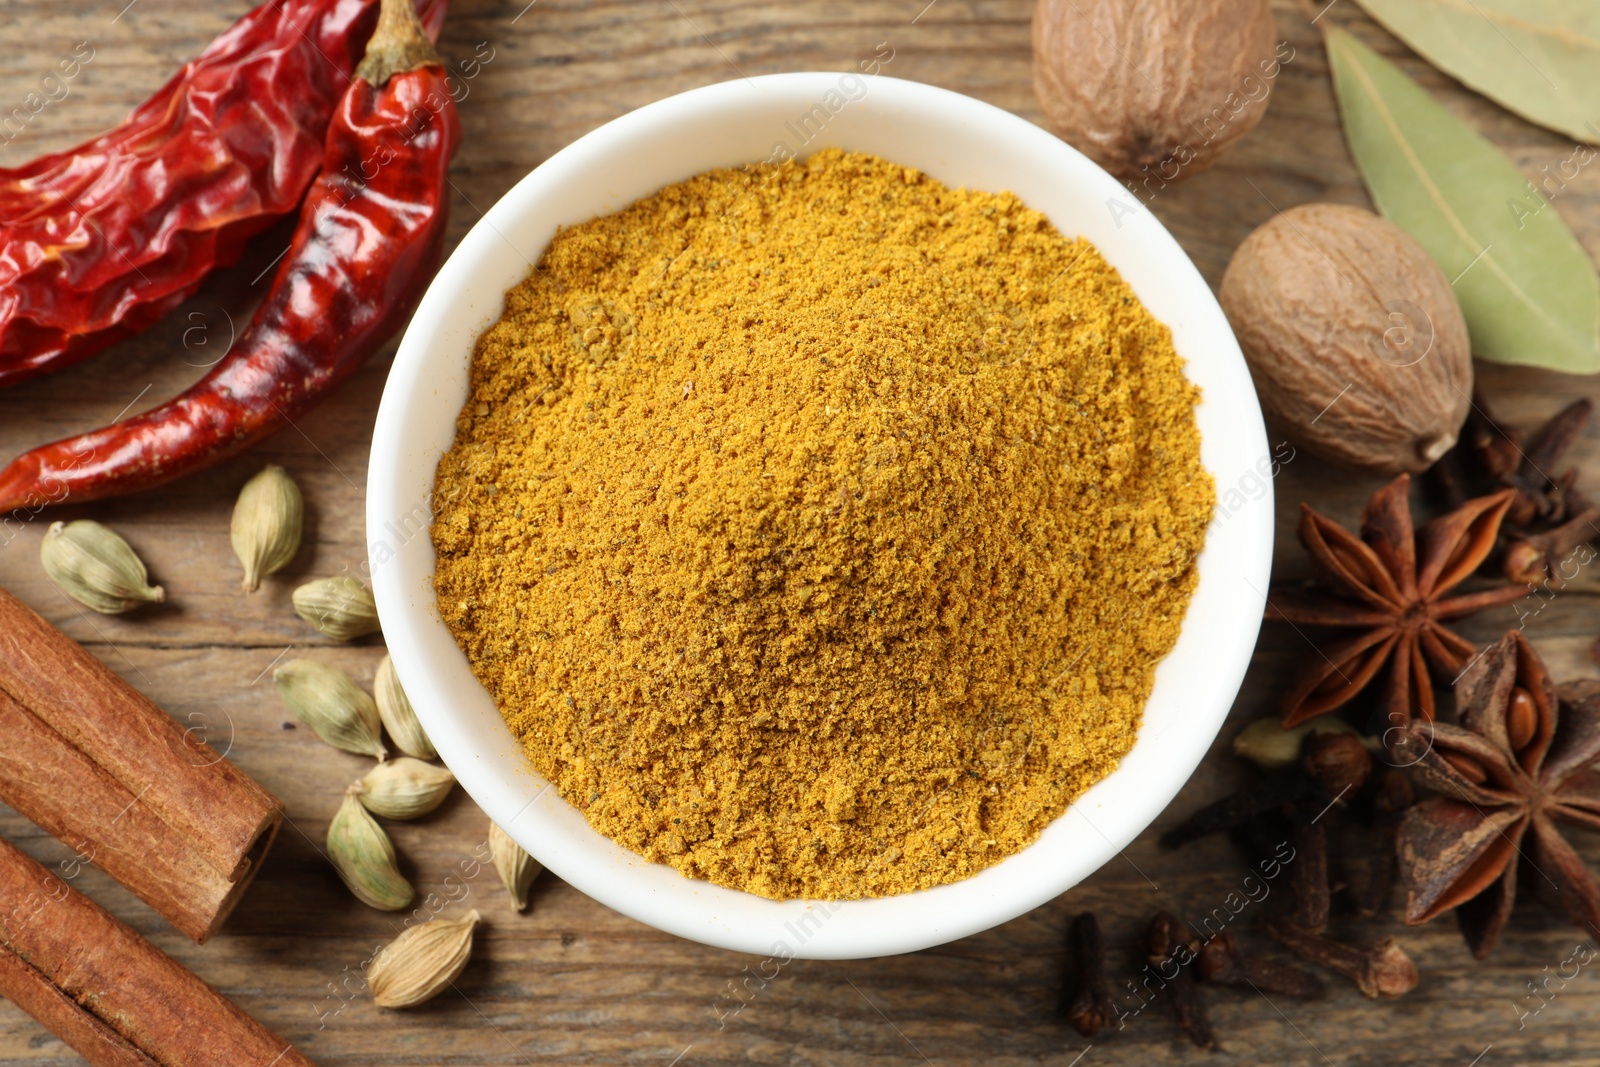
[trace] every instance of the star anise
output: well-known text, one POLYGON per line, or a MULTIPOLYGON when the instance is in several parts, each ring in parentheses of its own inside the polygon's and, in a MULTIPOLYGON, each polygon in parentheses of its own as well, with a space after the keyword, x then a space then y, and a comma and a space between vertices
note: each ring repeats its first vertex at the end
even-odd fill
POLYGON ((1414 532, 1408 496, 1409 478, 1403 474, 1372 496, 1363 514, 1360 538, 1303 503, 1298 535, 1326 589, 1276 595, 1268 603, 1267 618, 1298 624, 1358 630, 1357 635, 1320 648, 1307 660, 1299 681, 1286 696, 1283 723, 1287 728, 1350 702, 1387 666, 1378 703, 1386 742, 1415 718, 1432 721, 1436 708, 1429 669, 1448 684, 1475 653, 1476 647, 1447 628, 1443 623, 1527 595, 1521 587, 1502 587, 1451 597, 1446 595, 1475 571, 1494 546, 1500 524, 1513 497, 1510 490, 1471 500, 1414 532))
POLYGON ((1454 908, 1464 937, 1476 958, 1483 959, 1495 944, 1512 911, 1521 867, 1523 881, 1553 890, 1555 906, 1591 936, 1600 936, 1600 888, 1594 875, 1562 835, 1559 822, 1600 831, 1600 775, 1588 767, 1600 754, 1600 685, 1582 682, 1556 690, 1541 659, 1518 631, 1511 631, 1467 670, 1456 687, 1460 724, 1415 723, 1396 754, 1413 758, 1421 780, 1439 793, 1406 810, 1400 829, 1399 856, 1408 891, 1406 922, 1417 925, 1454 908))

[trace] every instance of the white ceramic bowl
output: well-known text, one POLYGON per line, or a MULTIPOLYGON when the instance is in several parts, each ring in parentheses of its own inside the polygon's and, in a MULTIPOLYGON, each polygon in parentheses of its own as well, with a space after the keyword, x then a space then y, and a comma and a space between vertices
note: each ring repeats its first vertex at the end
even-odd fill
POLYGON ((781 957, 858 958, 922 949, 998 925, 1056 896, 1113 858, 1164 809, 1206 753, 1236 694, 1253 648, 1267 586, 1273 531, 1268 445, 1252 383, 1233 334, 1210 290, 1178 244, 1134 195, 1076 151, 1028 121, 960 94, 908 81, 826 73, 795 73, 732 81, 673 96, 610 122, 556 154, 516 185, 473 227, 430 286, 403 338, 379 410, 369 472, 368 533, 371 576, 386 639, 405 689, 445 762, 484 811, 547 867, 584 893, 651 926, 714 946, 781 957), (595 832, 529 765, 435 609, 428 501, 438 459, 452 442, 476 337, 501 314, 504 291, 522 280, 558 228, 612 212, 665 186, 709 169, 770 159, 780 144, 802 156, 827 145, 868 152, 923 171, 948 185, 1014 192, 1067 235, 1091 239, 1172 332, 1189 374, 1205 391, 1198 413, 1204 463, 1216 478, 1221 502, 1199 562, 1200 579, 1177 645, 1160 666, 1136 744, 1119 768, 1085 794, 1031 846, 966 881, 890 898, 841 902, 777 902, 684 877, 668 866, 649 863, 595 832))

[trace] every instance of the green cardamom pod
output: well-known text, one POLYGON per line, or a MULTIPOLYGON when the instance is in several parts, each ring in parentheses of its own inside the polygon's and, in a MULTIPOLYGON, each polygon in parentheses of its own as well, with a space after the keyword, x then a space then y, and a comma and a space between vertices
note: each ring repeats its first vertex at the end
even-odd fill
POLYGON ((384 759, 386 752, 381 742, 379 717, 375 702, 350 676, 339 670, 307 660, 297 659, 283 665, 274 673, 274 682, 284 702, 298 719, 307 725, 325 742, 344 751, 384 759))
POLYGON ((399 872, 395 850, 388 835, 353 795, 347 793, 329 828, 326 843, 329 857, 343 881, 358 899, 376 909, 387 911, 401 910, 410 904, 414 896, 414 888, 399 872))
POLYGON ((125 540, 108 528, 90 520, 78 520, 67 524, 56 522, 47 531, 41 544, 41 561, 49 579, 68 596, 89 609, 107 615, 121 614, 146 603, 161 603, 166 599, 163 587, 149 585, 146 567, 125 540))
POLYGON ((346 641, 376 632, 380 629, 375 602, 371 591, 358 580, 348 576, 338 576, 308 583, 296 589, 292 597, 297 614, 321 633, 338 640, 346 641))
POLYGON ((397 820, 413 819, 434 811, 445 800, 456 780, 449 770, 409 757, 403 756, 380 764, 370 770, 352 789, 360 802, 375 814, 397 820))
POLYGON ((515 909, 520 912, 527 908, 530 888, 544 868, 495 823, 491 822, 488 837, 492 860, 509 893, 515 909))
POLYGON ((424 1003, 451 985, 464 969, 471 956, 474 928, 480 920, 479 911, 473 910, 463 918, 455 920, 437 919, 407 929, 377 954, 366 973, 376 1006, 393 1009, 409 1008, 424 1003))
POLYGON ((398 749, 411 756, 427 760, 437 758, 437 753, 416 715, 412 705, 402 688, 390 656, 386 655, 378 667, 374 684, 376 702, 383 724, 398 749))
POLYGON ((1325 716, 1290 728, 1284 728, 1276 717, 1255 720, 1235 736, 1232 747, 1235 755, 1249 761, 1266 770, 1278 770, 1294 766, 1299 760, 1306 735, 1313 733, 1358 733, 1353 727, 1335 717, 1325 716))
POLYGON ((246 483, 240 493, 233 513, 230 532, 233 549, 244 569, 243 587, 246 592, 256 592, 262 578, 279 570, 293 559, 301 544, 303 519, 303 496, 298 486, 281 466, 269 465, 246 483))

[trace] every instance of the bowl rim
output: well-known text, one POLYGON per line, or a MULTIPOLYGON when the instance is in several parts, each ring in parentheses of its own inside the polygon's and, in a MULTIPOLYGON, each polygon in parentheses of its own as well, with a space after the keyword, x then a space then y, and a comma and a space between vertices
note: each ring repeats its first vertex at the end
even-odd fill
MULTIPOLYGON (((1202 462, 1216 480, 1218 499, 1179 642, 1161 663, 1135 746, 1118 768, 1077 799, 1031 845, 968 879, 893 897, 843 901, 774 901, 688 878, 661 864, 651 864, 596 833, 525 761, 519 770, 509 729, 500 748, 475 742, 457 704, 491 699, 466 669, 475 693, 461 690, 465 655, 455 646, 460 665, 435 664, 439 630, 450 636, 429 597, 412 604, 408 584, 432 575, 431 513, 432 461, 421 497, 427 517, 396 552, 388 542, 397 516, 415 517, 420 492, 403 476, 412 409, 435 382, 427 372, 435 339, 492 250, 555 189, 644 137, 677 124, 690 129, 726 109, 776 106, 797 98, 812 99, 841 79, 839 72, 797 72, 726 81, 670 96, 609 121, 554 154, 519 181, 475 223, 434 278, 404 333, 380 403, 369 465, 367 512, 368 570, 388 646, 400 678, 442 759, 483 811, 560 878, 603 904, 661 930, 709 945, 781 958, 859 958, 913 951, 964 937, 1017 917, 1064 892, 1120 854, 1148 882, 1124 849, 1166 808, 1209 750, 1245 677, 1265 605, 1274 529, 1271 479, 1240 508, 1223 514, 1223 494, 1241 474, 1231 463, 1270 455, 1259 405, 1242 354, 1211 289, 1174 238, 1127 188, 1046 130, 995 106, 928 84, 874 75, 869 100, 938 122, 982 126, 986 136, 1015 141, 1018 156, 1038 155, 1104 197, 1108 210, 1132 215, 1145 254, 1168 259, 1169 283, 1198 318, 1184 329, 1206 339, 1205 367, 1219 378, 1206 384, 1197 419, 1226 393, 1230 463, 1219 470, 1207 456, 1209 430, 1203 431, 1202 462), (1184 695, 1187 712, 1153 733, 1149 713, 1163 687, 1163 674, 1189 636, 1201 595, 1226 597, 1225 638, 1209 632, 1205 672, 1211 691, 1184 695), (1089 825, 1073 837, 1075 851, 1019 862, 1067 841, 1067 831, 1054 831, 1076 817, 1089 825), (1244 589, 1218 590, 1225 573, 1243 579, 1244 589), (1105 814, 1108 804, 1137 808, 1105 814)), ((460 404, 449 405, 451 435, 460 404)), ((491 295, 497 309, 507 284, 491 295)))

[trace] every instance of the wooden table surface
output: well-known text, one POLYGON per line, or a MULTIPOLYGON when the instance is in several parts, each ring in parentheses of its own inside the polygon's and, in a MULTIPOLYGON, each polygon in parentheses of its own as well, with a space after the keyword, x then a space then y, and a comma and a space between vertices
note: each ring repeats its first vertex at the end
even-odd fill
MULTIPOLYGON (((168 605, 124 620, 85 616, 46 583, 37 560, 44 520, 0 536, 0 580, 286 801, 290 819, 260 878, 222 934, 204 948, 191 944, 94 868, 71 880, 321 1064, 1063 1064, 1257 1063, 1342 1064, 1600 1063, 1591 1021, 1600 1008, 1600 977, 1582 971, 1534 1016, 1528 986, 1554 974, 1583 936, 1533 907, 1519 909, 1493 958, 1475 964, 1447 919, 1419 929, 1391 920, 1372 929, 1397 936, 1421 965, 1422 987, 1400 1002, 1369 1003, 1339 979, 1317 1004, 1218 990, 1208 996, 1224 1051, 1210 1058, 1184 1044, 1159 1006, 1089 1045, 1057 1019, 1064 927, 1078 910, 1097 910, 1109 937, 1112 975, 1134 976, 1142 927, 1157 907, 1197 916, 1220 904, 1245 874, 1239 856, 1220 840, 1172 854, 1155 845, 1156 832, 1243 779, 1226 746, 1241 724, 1271 711, 1305 642, 1282 628, 1264 630, 1248 680, 1210 757, 1154 828, 1080 887, 1003 927, 915 955, 853 962, 792 962, 739 996, 748 1005, 719 1023, 759 960, 662 935, 545 876, 528 915, 512 914, 490 869, 465 882, 465 903, 484 912, 478 952, 453 993, 409 1014, 378 1012, 361 990, 360 961, 397 931, 397 918, 363 908, 345 892, 319 851, 330 815, 363 763, 288 725, 269 670, 287 655, 311 654, 369 681, 383 651, 376 641, 337 646, 310 632, 291 612, 288 592, 303 579, 359 569, 364 553, 362 502, 370 434, 391 348, 311 416, 244 459, 146 497, 61 511, 110 523, 127 536, 171 595, 168 605), (308 543, 289 569, 249 599, 240 595, 226 528, 239 485, 267 461, 285 465, 307 491, 308 543)), ((1029 0, 823 0, 785 4, 716 0, 454 0, 441 45, 453 62, 487 57, 461 107, 467 140, 453 168, 452 242, 524 173, 584 132, 656 98, 738 76, 799 69, 850 70, 885 44, 894 52, 885 74, 947 86, 1040 121, 1030 79, 1029 0)), ((65 98, 46 106, 0 150, 0 166, 71 145, 111 125, 245 10, 247 0, 6 0, 0 114, 20 104, 45 72, 85 41, 94 51, 65 98)), ((1294 47, 1262 124, 1209 171, 1161 192, 1152 205, 1215 286, 1237 242, 1277 210, 1316 199, 1368 203, 1341 136, 1313 14, 1280 0, 1277 32, 1294 47)), ((192 381, 249 311, 251 284, 272 253, 265 238, 247 260, 149 333, 73 370, 0 394, 0 457, 151 404, 192 381)), ((1523 123, 1426 66, 1344 0, 1335 0, 1321 21, 1348 27, 1389 55, 1532 174, 1572 153, 1569 142, 1523 123)), ((420 894, 460 897, 443 879, 482 847, 486 821, 460 791, 435 817, 393 828, 420 894)), ((1305 571, 1292 523, 1302 498, 1347 521, 1379 482, 1299 457, 1278 477, 1277 581, 1305 571)), ((1545 603, 1526 628, 1560 677, 1596 673, 1587 651, 1600 629, 1589 594, 1573 590, 1545 603)), ((1574 396, 1600 393, 1590 380, 1479 365, 1503 414, 1515 422, 1545 418, 1574 396)), ((0 1062, 44 1067, 81 1061, 10 1004, 0 1001, 0 1062)), ((1554 204, 1592 251, 1600 251, 1600 168, 1583 171, 1554 204)), ((71 863, 71 852, 16 814, 2 812, 0 831, 46 864, 71 863)), ((1485 644, 1517 620, 1508 608, 1463 628, 1485 644)), ((1600 432, 1592 429, 1576 448, 1577 460, 1600 467, 1600 432)), ((1578 842, 1598 862, 1600 843, 1578 842)))

